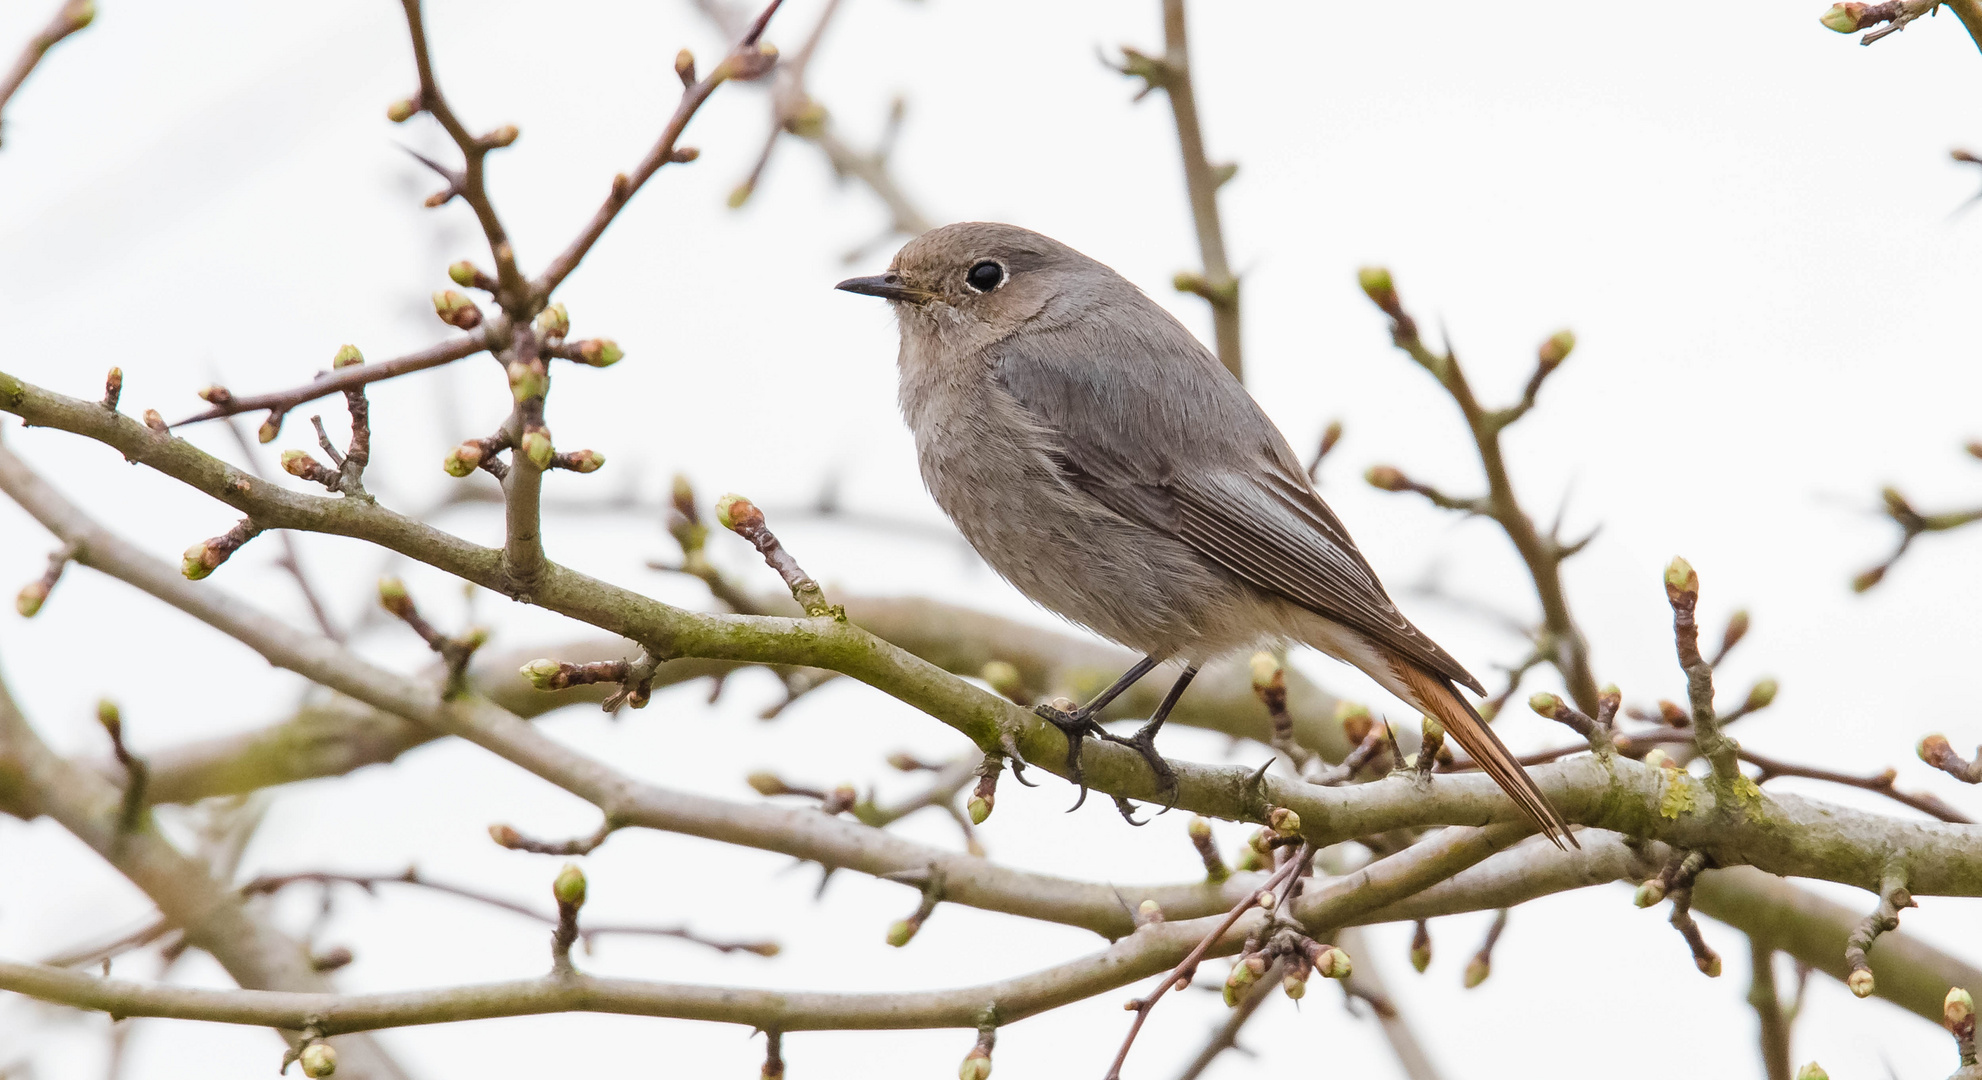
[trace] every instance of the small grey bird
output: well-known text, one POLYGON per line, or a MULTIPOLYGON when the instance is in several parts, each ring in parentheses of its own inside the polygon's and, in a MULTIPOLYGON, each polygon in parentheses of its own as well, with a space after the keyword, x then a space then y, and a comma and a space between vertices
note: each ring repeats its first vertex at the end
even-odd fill
POLYGON ((1478 680, 1401 614, 1282 436, 1244 388, 1182 324, 1110 268, 1048 237, 1004 223, 957 223, 934 230, 905 244, 885 274, 842 281, 837 289, 888 299, 900 325, 900 405, 917 443, 922 477, 935 500, 989 565, 1040 605, 1146 655, 1096 699, 1069 713, 1044 705, 1037 711, 1067 736, 1069 772, 1079 784, 1081 739, 1091 734, 1136 748, 1171 792, 1175 774, 1154 749, 1153 737, 1202 664, 1226 654, 1275 642, 1302 642, 1360 669, 1386 689, 1436 719, 1557 845, 1575 842, 1562 818, 1454 684, 1485 694, 1478 680), (1093 720, 1100 710, 1159 663, 1176 658, 1187 668, 1134 738, 1114 737, 1093 720))

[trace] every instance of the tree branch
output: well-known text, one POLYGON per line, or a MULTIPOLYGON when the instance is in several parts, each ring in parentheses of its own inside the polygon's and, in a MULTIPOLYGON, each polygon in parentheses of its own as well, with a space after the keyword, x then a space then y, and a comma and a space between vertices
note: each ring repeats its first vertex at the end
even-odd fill
MULTIPOLYGON (((65 0, 50 22, 30 40, 4 79, 0 79, 0 113, 4 113, 5 106, 50 49, 69 36, 89 26, 95 16, 94 0, 65 0)), ((0 137, 4 137, 4 124, 0 122, 0 137)))

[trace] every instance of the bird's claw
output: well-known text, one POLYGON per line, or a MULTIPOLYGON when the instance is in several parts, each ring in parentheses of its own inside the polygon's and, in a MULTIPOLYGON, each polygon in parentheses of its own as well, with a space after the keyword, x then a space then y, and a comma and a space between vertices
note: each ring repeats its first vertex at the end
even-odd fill
POLYGON ((1082 740, 1090 734, 1106 736, 1106 732, 1099 727, 1085 710, 1064 711, 1051 705, 1043 704, 1035 707, 1034 713, 1060 730, 1067 743, 1066 771, 1068 778, 1080 790, 1076 801, 1068 812, 1079 809, 1084 803, 1088 790, 1084 782, 1084 771, 1081 758, 1082 740))
POLYGON ((1154 731, 1146 727, 1130 737, 1117 736, 1104 731, 1100 733, 1103 738, 1135 750, 1150 767, 1161 790, 1168 793, 1165 805, 1159 813, 1165 813, 1174 808, 1181 793, 1181 786, 1173 768, 1156 750, 1154 744, 1154 731))

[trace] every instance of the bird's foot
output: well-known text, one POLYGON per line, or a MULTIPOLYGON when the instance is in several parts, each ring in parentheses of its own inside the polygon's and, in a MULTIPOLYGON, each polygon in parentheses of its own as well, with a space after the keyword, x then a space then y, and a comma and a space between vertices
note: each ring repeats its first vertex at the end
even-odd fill
POLYGON ((1084 803, 1088 790, 1084 782, 1084 772, 1081 756, 1083 741, 1088 736, 1107 736, 1092 717, 1092 713, 1085 709, 1063 710, 1049 704, 1042 704, 1035 707, 1034 713, 1060 730, 1067 743, 1066 771, 1068 778, 1079 790, 1078 798, 1068 812, 1078 809, 1084 803))
MULTIPOLYGON (((1171 765, 1155 750, 1154 739, 1159 723, 1147 725, 1128 738, 1102 731, 1098 732, 1101 738, 1135 750, 1151 768, 1161 790, 1168 794, 1162 813, 1166 813, 1174 807, 1181 792, 1180 783, 1171 765)), ((1140 824, 1132 819, 1130 824, 1140 824)))

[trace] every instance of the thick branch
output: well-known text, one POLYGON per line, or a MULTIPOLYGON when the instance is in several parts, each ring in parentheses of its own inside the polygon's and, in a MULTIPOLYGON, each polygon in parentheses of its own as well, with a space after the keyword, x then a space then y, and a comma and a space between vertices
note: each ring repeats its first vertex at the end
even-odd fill
MULTIPOLYGON (((1913 887, 1920 895, 1982 895, 1981 827, 1891 820, 1790 796, 1755 795, 1725 806, 1708 786, 1637 763, 1576 758, 1535 769, 1536 781, 1572 821, 1708 852, 1719 865, 1753 864, 1775 872, 1876 888, 1888 857, 1902 857, 1915 871, 1913 887)), ((969 685, 848 623, 693 613, 677 609, 552 564, 534 598, 544 606, 635 639, 657 657, 690 656, 826 667, 867 683, 954 727, 988 753, 1011 741, 1030 759, 1063 770, 1063 736, 1017 706, 969 685)), ((257 522, 357 535, 492 588, 501 580, 498 555, 370 504, 293 493, 262 485, 179 440, 163 437, 132 420, 0 376, 0 406, 41 423, 100 435, 130 456, 252 511, 257 522)), ((535 733, 513 715, 475 702, 436 707, 412 680, 387 675, 321 641, 257 615, 245 616, 138 555, 139 566, 119 566, 119 574, 233 635, 275 663, 347 694, 465 737, 568 788, 581 776, 598 787, 603 771, 535 733)), ((1323 788, 1247 770, 1179 763, 1177 805, 1204 815, 1258 821, 1268 805, 1294 809, 1304 822, 1302 835, 1319 846, 1400 827, 1516 820, 1517 810, 1484 775, 1439 777, 1427 791, 1407 780, 1388 780, 1347 789, 1323 788)), ((1108 794, 1153 801, 1165 797, 1137 754, 1123 747, 1088 744, 1084 754, 1090 785, 1108 794)), ((621 790, 613 783, 601 790, 609 816, 621 790)), ((88 548, 77 560, 93 566, 101 552, 88 548)))

